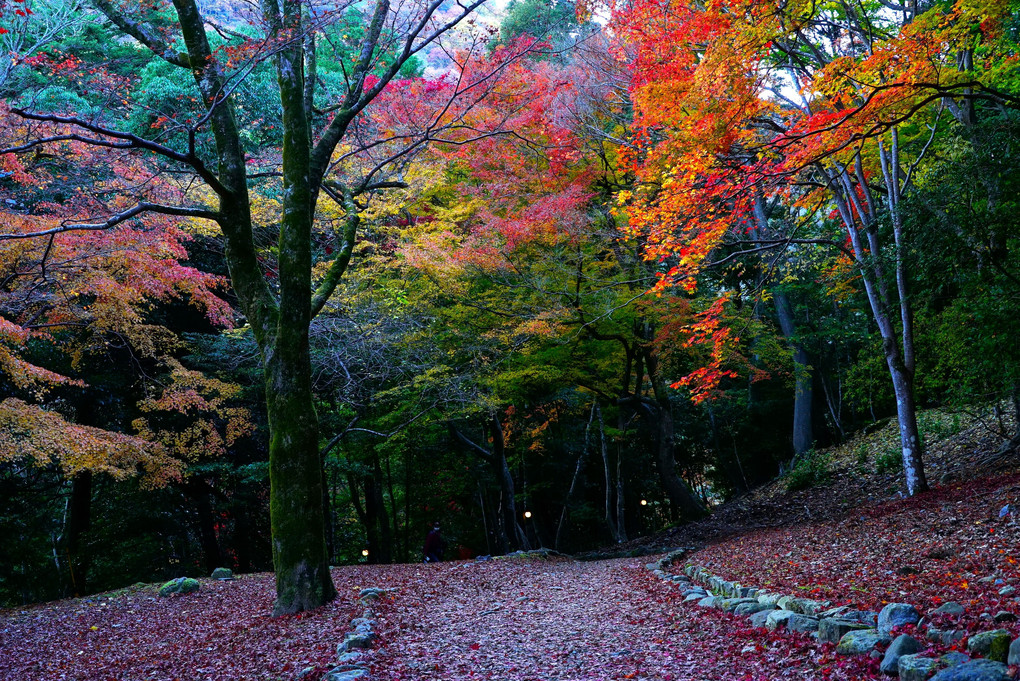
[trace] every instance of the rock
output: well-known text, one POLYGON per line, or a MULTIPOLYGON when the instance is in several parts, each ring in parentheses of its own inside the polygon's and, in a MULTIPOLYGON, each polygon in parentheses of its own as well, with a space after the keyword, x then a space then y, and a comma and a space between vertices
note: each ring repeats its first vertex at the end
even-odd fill
POLYGON ((735 615, 742 616, 748 616, 763 611, 772 610, 772 607, 754 601, 754 602, 740 604, 733 611, 735 615))
POLYGON ((878 613, 873 611, 857 610, 850 610, 842 615, 841 619, 857 621, 867 624, 873 627, 877 626, 878 613))
POLYGON ((160 588, 158 594, 163 597, 168 597, 172 595, 186 594, 195 592, 200 589, 200 583, 193 578, 179 577, 163 584, 160 588))
POLYGON ((934 610, 931 614, 943 614, 955 616, 963 615, 965 611, 962 605, 958 603, 950 601, 943 604, 934 610))
POLYGON ((219 567, 213 570, 211 575, 211 579, 224 580, 233 580, 232 570, 225 568, 219 567))
POLYGON ((879 644, 890 641, 888 635, 882 633, 874 629, 863 629, 848 632, 841 638, 836 648, 836 653, 844 655, 864 654, 869 652, 879 644))
POLYGON ((348 652, 343 653, 338 656, 338 664, 341 666, 346 666, 350 668, 356 668, 362 666, 365 654, 362 650, 353 650, 348 652))
POLYGON ((944 645, 949 646, 962 639, 966 636, 966 631, 954 629, 948 630, 943 630, 932 627, 928 627, 926 634, 926 638, 931 641, 940 643, 944 645))
POLYGON ((773 612, 777 612, 773 607, 753 614, 747 619, 750 625, 757 628, 767 628, 767 622, 769 615, 773 612))
POLYGON ((337 648, 337 655, 339 656, 356 649, 366 649, 371 648, 372 644, 377 637, 375 634, 370 632, 361 632, 351 633, 347 635, 337 648))
POLYGON ((724 599, 720 597, 716 596, 707 596, 700 599, 697 603, 698 607, 711 608, 715 608, 717 603, 724 599))
POLYGON ((391 591, 388 589, 372 587, 362 589, 359 593, 359 598, 363 601, 374 600, 380 598, 391 591))
POLYGON ((819 640, 823 642, 838 643, 846 633, 855 630, 870 629, 873 628, 864 623, 856 621, 837 618, 825 618, 820 621, 818 629, 819 635, 819 640))
POLYGON ((969 655, 956 651, 947 653, 939 658, 943 667, 951 667, 960 665, 970 661, 971 659, 969 655))
POLYGON ((772 610, 766 618, 766 628, 771 631, 786 627, 789 619, 796 614, 788 610, 772 610))
POLYGON ((699 601, 709 596, 705 591, 701 590, 690 590, 689 592, 685 592, 686 594, 683 599, 683 602, 686 603, 695 601, 699 601))
POLYGON ((346 670, 338 667, 329 671, 322 677, 322 681, 350 681, 367 680, 369 677, 369 671, 362 669, 346 670))
POLYGON ((1007 596, 1005 597, 1013 596, 1017 591, 1015 587, 1011 586, 1006 586, 998 591, 1000 596, 1007 596))
POLYGON ((1005 611, 999 611, 993 618, 994 621, 998 623, 1011 622, 1017 621, 1017 616, 1013 613, 1005 611))
POLYGON ((999 629, 975 634, 969 637, 967 643, 967 648, 970 653, 980 655, 991 660, 1002 662, 1006 662, 1011 642, 1011 637, 1009 632, 1003 629, 999 629))
POLYGON ((894 627, 910 624, 916 624, 920 619, 920 614, 915 607, 909 604, 899 603, 889 603, 880 611, 877 621, 877 625, 878 631, 885 634, 889 634, 894 627))
POLYGON ((930 681, 1009 681, 1011 677, 1005 664, 987 659, 979 659, 967 662, 963 664, 945 669, 936 674, 930 681))
POLYGON ((758 606, 756 599, 744 598, 726 598, 718 602, 715 606, 724 611, 732 613, 738 606, 753 603, 758 606))
POLYGON ((845 613, 849 610, 849 606, 844 605, 828 609, 818 614, 820 619, 833 618, 839 619, 845 613))
POLYGON ((771 607, 779 607, 778 603, 784 596, 780 594, 764 593, 758 593, 757 598, 758 602, 771 607))
POLYGON ((908 654, 900 657, 897 668, 900 681, 925 681, 930 673, 938 669, 939 663, 936 659, 916 654, 908 654))
POLYGON ((755 598, 758 590, 752 587, 741 587, 736 591, 738 591, 737 596, 741 598, 755 598))
POLYGON ((785 608, 804 615, 815 616, 827 608, 830 603, 802 598, 792 598, 786 604, 785 608))
POLYGON ((674 575, 670 577, 670 581, 677 583, 690 583, 690 579, 685 575, 674 575))
POLYGON ((794 632, 807 633, 817 631, 819 627, 819 621, 817 618, 795 612, 787 621, 787 630, 794 632))
POLYGON ((900 658, 906 655, 910 655, 918 653, 921 649, 921 645, 916 639, 909 635, 903 634, 894 639, 886 651, 880 664, 880 671, 885 674, 890 675, 896 675, 898 672, 900 658))
POLYGON ((653 571, 657 569, 660 569, 660 566, 656 563, 647 563, 646 565, 645 563, 645 568, 650 571, 653 571))
POLYGON ((1011 643, 1008 652, 1007 663, 1010 665, 1020 665, 1020 638, 1011 643))

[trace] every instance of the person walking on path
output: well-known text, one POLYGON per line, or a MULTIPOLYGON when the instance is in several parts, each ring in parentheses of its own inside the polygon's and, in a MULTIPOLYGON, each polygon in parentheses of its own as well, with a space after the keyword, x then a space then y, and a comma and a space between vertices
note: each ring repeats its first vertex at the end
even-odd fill
POLYGON ((433 524, 432 528, 426 536, 423 550, 424 558, 424 562, 441 562, 443 555, 444 543, 440 534, 440 524, 438 521, 433 524))

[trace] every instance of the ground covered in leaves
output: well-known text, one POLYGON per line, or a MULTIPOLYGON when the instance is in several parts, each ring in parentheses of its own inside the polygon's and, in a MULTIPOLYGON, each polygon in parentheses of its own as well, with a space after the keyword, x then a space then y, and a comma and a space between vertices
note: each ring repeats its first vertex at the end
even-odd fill
MULTIPOLYGON (((370 586, 396 589, 375 606, 381 640, 371 659, 373 681, 494 679, 523 681, 643 679, 649 681, 816 679, 880 679, 875 659, 835 656, 832 644, 819 644, 806 636, 748 628, 746 619, 682 603, 678 587, 653 577, 644 566, 651 557, 592 561, 522 558, 423 565, 337 567, 333 574, 340 596, 336 602, 313 613, 272 619, 273 575, 244 575, 232 583, 203 580, 200 592, 169 598, 157 598, 155 585, 141 585, 98 596, 0 612, 0 680, 147 681, 267 681, 318 680, 336 661, 336 647, 362 610, 357 591, 370 586)), ((898 472, 874 469, 886 434, 880 431, 833 452, 831 480, 804 490, 787 492, 781 479, 721 508, 707 520, 640 541, 627 548, 697 546, 690 559, 722 577, 748 585, 874 610, 891 601, 912 603, 923 612, 951 599, 965 606, 965 615, 945 626, 975 631, 1003 627, 1020 636, 1020 625, 1001 614, 1020 616, 1020 523, 1020 479, 1014 459, 993 456, 998 441, 969 426, 928 450, 934 491, 911 499, 900 498, 898 472)), ((933 644, 930 653, 950 649, 933 644)))
POLYGON ((195 681, 202 679, 260 681, 297 678, 302 671, 311 669, 308 678, 318 679, 335 661, 337 642, 342 639, 352 617, 361 613, 357 590, 380 580, 380 569, 365 566, 338 569, 333 574, 340 596, 335 602, 310 614, 273 618, 274 581, 272 574, 246 575, 230 583, 202 579, 199 592, 164 599, 157 596, 158 585, 138 586, 80 599, 73 599, 18 610, 0 611, 0 679, 26 681, 106 681, 110 680, 195 681))

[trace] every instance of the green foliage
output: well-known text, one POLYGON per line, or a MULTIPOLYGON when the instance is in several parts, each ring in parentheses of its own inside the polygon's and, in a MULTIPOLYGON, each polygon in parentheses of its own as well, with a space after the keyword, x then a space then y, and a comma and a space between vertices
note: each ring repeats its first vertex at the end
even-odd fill
POLYGON ((805 489, 813 486, 826 484, 831 481, 832 471, 832 459, 830 453, 811 449, 795 460, 793 467, 785 476, 786 486, 789 491, 805 489))
POLYGON ((900 449, 896 447, 888 447, 878 454, 875 460, 875 473, 882 474, 898 471, 902 465, 902 453, 900 449))

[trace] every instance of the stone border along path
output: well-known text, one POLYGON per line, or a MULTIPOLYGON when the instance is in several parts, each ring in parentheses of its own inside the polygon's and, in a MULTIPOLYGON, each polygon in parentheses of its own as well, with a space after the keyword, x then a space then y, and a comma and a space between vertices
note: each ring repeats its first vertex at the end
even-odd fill
POLYGON ((352 630, 337 647, 338 664, 322 677, 322 681, 369 681, 370 677, 368 666, 374 652, 374 644, 377 639, 375 611, 371 603, 394 590, 374 587, 362 589, 359 593, 359 599, 365 607, 363 614, 351 621, 352 630))
MULTIPOLYGON (((835 643, 837 655, 868 655, 875 659, 881 658, 880 672, 892 676, 899 676, 902 681, 923 681, 936 672, 930 681, 1011 681, 1006 664, 1020 664, 1020 638, 1012 640, 1008 631, 999 629, 970 635, 966 643, 969 653, 983 657, 974 659, 963 653, 953 652, 936 659, 918 654, 925 646, 914 637, 904 633, 893 639, 891 632, 895 627, 911 624, 925 630, 927 639, 949 645, 968 636, 966 630, 940 630, 930 626, 913 605, 902 603, 888 603, 880 612, 852 610, 847 606, 831 608, 831 603, 770 592, 728 581, 684 559, 693 548, 679 548, 646 567, 657 577, 676 584, 682 589, 683 601, 748 618, 752 626, 773 631, 783 628, 815 637, 820 641, 835 643), (669 569, 682 562, 685 567, 681 574, 671 573, 669 569), (882 644, 889 644, 884 654, 877 647, 882 644)), ((930 613, 960 615, 965 610, 958 604, 949 601, 930 613)))

